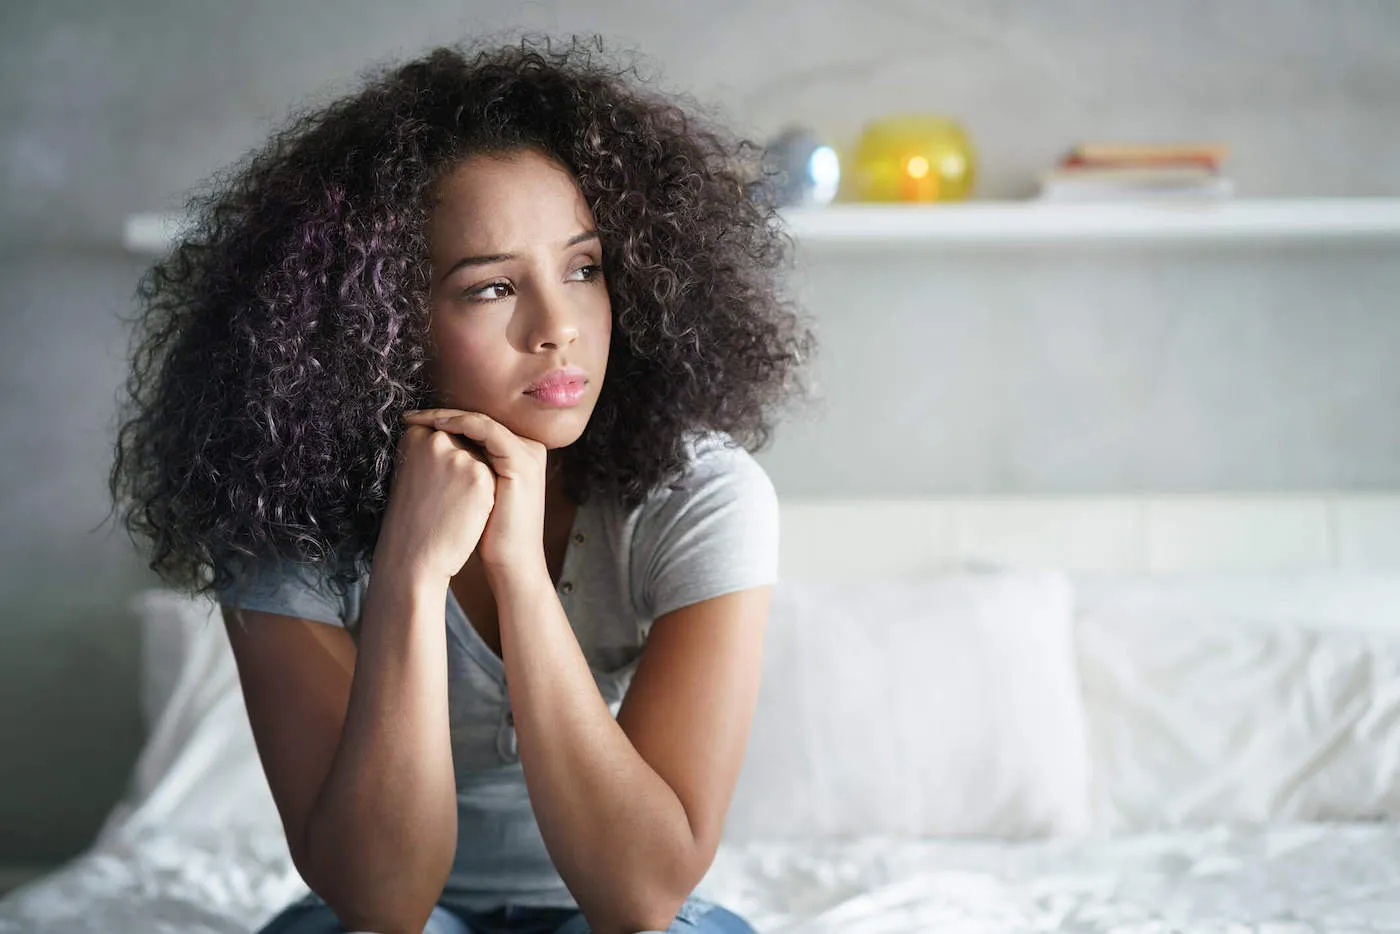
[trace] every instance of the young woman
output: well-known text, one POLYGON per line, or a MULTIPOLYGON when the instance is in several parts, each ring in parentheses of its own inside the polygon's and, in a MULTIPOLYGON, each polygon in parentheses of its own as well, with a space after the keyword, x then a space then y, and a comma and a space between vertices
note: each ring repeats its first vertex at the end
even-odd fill
POLYGON ((789 242, 752 186, 755 150, 639 85, 587 44, 524 43, 472 52, 448 47, 373 74, 356 93, 300 116, 193 205, 195 227, 140 283, 143 317, 110 484, 129 531, 149 539, 152 568, 173 585, 219 597, 260 757, 308 896, 277 914, 262 932, 752 931, 740 916, 692 891, 713 861, 756 704, 768 591, 776 577, 777 511, 773 486, 748 451, 767 444, 778 405, 794 393, 814 339, 776 287, 789 242))

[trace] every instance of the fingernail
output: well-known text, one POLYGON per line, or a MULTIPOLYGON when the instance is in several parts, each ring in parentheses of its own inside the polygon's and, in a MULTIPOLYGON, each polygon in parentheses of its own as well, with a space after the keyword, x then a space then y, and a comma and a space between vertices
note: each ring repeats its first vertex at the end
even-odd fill
POLYGON ((423 410, 419 409, 411 409, 413 410, 408 410, 403 413, 406 416, 411 416, 419 414, 423 410))

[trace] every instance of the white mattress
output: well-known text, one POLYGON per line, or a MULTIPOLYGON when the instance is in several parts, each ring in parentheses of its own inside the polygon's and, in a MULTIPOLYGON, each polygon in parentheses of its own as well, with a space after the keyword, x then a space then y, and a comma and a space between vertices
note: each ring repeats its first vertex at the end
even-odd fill
MULTIPOLYGON (((1254 829, 1229 826, 1100 840, 1053 840, 1024 843, 946 840, 915 843, 870 839, 846 843, 725 845, 700 890, 745 915, 762 934, 875 934, 879 932, 1114 932, 1120 934, 1400 931, 1400 823, 1308 823, 1254 829)), ((0 900, 0 932, 241 934, 251 931, 305 889, 290 867, 282 840, 246 831, 206 838, 162 836, 111 841, 0 900)))

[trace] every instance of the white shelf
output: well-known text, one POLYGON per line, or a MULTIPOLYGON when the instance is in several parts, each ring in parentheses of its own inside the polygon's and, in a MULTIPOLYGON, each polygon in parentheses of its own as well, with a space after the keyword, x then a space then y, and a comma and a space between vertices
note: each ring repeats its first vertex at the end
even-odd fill
POLYGON ((1400 238, 1400 197, 1362 198, 1240 199, 1212 202, 1135 202, 1081 203, 1026 201, 996 201, 914 205, 894 204, 835 204, 820 208, 791 209, 783 213, 788 229, 801 244, 843 246, 915 244, 999 244, 1023 242, 1133 242, 1252 241, 1348 238, 1400 238))
POLYGON ((150 254, 163 254, 171 247, 183 228, 184 219, 180 214, 160 213, 144 213, 127 216, 123 231, 123 246, 131 252, 150 254))
MULTIPOLYGON (((835 204, 819 208, 790 209, 782 214, 789 230, 802 245, 849 247, 908 244, 996 244, 1062 242, 1163 242, 1309 240, 1337 239, 1400 240, 1400 197, 1360 197, 1352 198, 1238 199, 1213 202, 1074 203, 1027 201, 977 201, 945 204, 835 204)), ((178 214, 134 214, 126 220, 123 243, 133 253, 163 254, 178 236, 183 220, 178 214)))

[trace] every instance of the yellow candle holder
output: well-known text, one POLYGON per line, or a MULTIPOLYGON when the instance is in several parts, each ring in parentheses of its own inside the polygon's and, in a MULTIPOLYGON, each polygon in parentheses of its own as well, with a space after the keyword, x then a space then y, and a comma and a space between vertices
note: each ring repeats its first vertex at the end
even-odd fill
POLYGON ((963 200, 971 196, 976 174, 976 154, 963 127, 953 119, 929 115, 902 114, 877 119, 866 123, 857 146, 851 170, 854 193, 859 200, 870 201, 930 202, 963 200))

